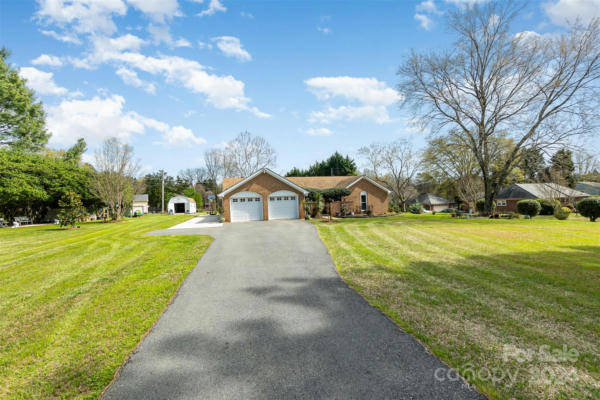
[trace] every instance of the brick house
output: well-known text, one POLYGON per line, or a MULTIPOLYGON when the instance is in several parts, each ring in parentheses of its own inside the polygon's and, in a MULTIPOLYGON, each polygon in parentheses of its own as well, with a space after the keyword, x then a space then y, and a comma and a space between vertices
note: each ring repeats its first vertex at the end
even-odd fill
POLYGON ((436 195, 429 193, 422 193, 418 195, 410 198, 406 201, 407 205, 418 203, 424 206, 422 207, 426 210, 438 212, 450 208, 455 204, 451 201, 436 195))
POLYGON ((343 207, 346 212, 360 213, 369 211, 376 216, 388 212, 388 202, 389 190, 382 185, 365 176, 288 177, 282 177, 269 169, 265 168, 246 178, 223 178, 223 191, 218 195, 223 201, 224 217, 226 222, 237 222, 257 220, 290 219, 303 219, 305 214, 304 210, 305 198, 311 189, 347 188, 352 193, 340 202, 332 202, 332 215, 339 215, 343 207))
POLYGON ((523 184, 513 184, 500 191, 496 198, 496 212, 500 213, 507 212, 517 212, 517 205, 518 201, 526 199, 539 199, 543 198, 559 200, 562 205, 574 205, 579 201, 589 196, 588 194, 571 188, 552 183, 525 183, 523 184))

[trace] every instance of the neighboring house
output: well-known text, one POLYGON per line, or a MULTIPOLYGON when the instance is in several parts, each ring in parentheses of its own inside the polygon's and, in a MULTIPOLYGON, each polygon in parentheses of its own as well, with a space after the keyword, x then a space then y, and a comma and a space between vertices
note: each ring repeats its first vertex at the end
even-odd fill
POLYGON ((576 190, 586 193, 593 196, 596 196, 600 195, 600 182, 578 182, 576 186, 576 190))
POLYGON ((418 195, 410 198, 406 201, 407 205, 418 203, 423 205, 424 209, 437 212, 451 207, 454 203, 444 198, 435 195, 430 193, 422 193, 418 195))
POLYGON ((149 211, 148 198, 148 194, 139 194, 133 196, 131 210, 132 208, 132 213, 139 211, 143 214, 147 214, 149 211))
POLYGON ((197 212, 195 199, 180 195, 179 195, 173 197, 169 200, 167 208, 169 214, 177 214, 181 213, 190 214, 194 214, 197 212))
POLYGON ((265 168, 246 178, 223 178, 223 191, 218 196, 223 199, 224 217, 226 222, 236 222, 258 220, 291 219, 304 218, 304 203, 310 189, 348 188, 351 193, 340 202, 332 202, 332 215, 339 215, 343 206, 346 212, 362 213, 370 210, 374 215, 387 213, 389 190, 380 184, 365 176, 290 177, 283 177, 269 169, 265 168))
POLYGON ((564 205, 574 205, 582 199, 589 196, 589 194, 567 187, 552 183, 526 183, 522 184, 513 184, 500 191, 496 198, 496 212, 517 212, 517 202, 526 199, 537 199, 546 198, 559 200, 564 205))

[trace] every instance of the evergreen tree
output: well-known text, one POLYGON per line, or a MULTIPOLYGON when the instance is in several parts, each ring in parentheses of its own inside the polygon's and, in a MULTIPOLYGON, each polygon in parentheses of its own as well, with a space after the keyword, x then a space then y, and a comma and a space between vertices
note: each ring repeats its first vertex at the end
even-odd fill
POLYGON ((522 151, 521 161, 519 166, 523 173, 525 178, 530 181, 534 181, 538 180, 540 176, 543 172, 545 167, 545 162, 544 158, 542 154, 538 148, 533 147, 531 148, 527 148, 522 151))
POLYGON ((84 215, 85 214, 85 210, 82 203, 80 195, 73 191, 69 191, 61 197, 58 203, 60 208, 58 215, 58 219, 61 226, 69 226, 73 227, 78 222, 79 222, 84 215))
POLYGON ((558 177, 563 179, 569 187, 574 188, 576 185, 576 181, 574 175, 575 168, 574 163, 572 159, 572 152, 565 148, 559 150, 552 156, 550 169, 552 173, 558 175, 558 177))
POLYGON ((309 170, 301 170, 295 167, 285 175, 288 176, 352 176, 357 175, 357 168, 354 160, 346 156, 344 157, 337 151, 325 161, 316 162, 307 169, 309 170))
POLYGON ((41 102, 37 102, 33 91, 26 86, 26 80, 20 77, 17 71, 9 65, 6 61, 10 54, 6 48, 1 48, 0 53, 0 147, 8 146, 13 149, 17 149, 25 151, 36 151, 43 147, 48 141, 50 135, 45 128, 45 115, 41 102))

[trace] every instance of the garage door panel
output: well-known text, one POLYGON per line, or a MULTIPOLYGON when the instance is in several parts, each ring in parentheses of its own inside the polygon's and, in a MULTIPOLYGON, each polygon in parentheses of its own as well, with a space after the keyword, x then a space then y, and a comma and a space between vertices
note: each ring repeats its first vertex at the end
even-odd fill
POLYGON ((279 191, 269 194, 268 200, 269 220, 284 219, 295 219, 299 218, 299 199, 297 194, 289 191, 279 191))
POLYGON ((261 196, 259 194, 252 192, 240 192, 230 197, 230 214, 231 222, 235 222, 254 221, 263 220, 263 205, 261 196))

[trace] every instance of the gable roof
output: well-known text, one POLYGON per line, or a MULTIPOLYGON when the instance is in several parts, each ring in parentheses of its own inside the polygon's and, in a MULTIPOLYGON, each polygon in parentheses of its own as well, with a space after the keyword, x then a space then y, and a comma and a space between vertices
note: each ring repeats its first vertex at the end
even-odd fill
POLYGON ((287 177, 286 179, 304 188, 317 189, 342 188, 346 187, 353 182, 359 178, 356 176, 308 176, 304 177, 287 177))
POLYGON ((137 202, 141 202, 146 201, 147 203, 148 199, 149 201, 148 194, 138 194, 133 196, 132 201, 137 202))
POLYGON ((600 195, 600 182, 588 182, 582 181, 584 182, 578 182, 576 188, 576 190, 578 190, 586 193, 590 195, 600 195))
POLYGON ((407 200, 405 204, 421 203, 419 204, 434 205, 449 204, 453 203, 453 202, 444 198, 435 195, 430 193, 422 193, 412 197, 407 200))
POLYGON ((259 175, 264 173, 268 174, 304 194, 305 196, 308 195, 308 191, 267 168, 264 168, 245 178, 223 178, 223 188, 225 188, 225 181, 229 179, 226 184, 231 184, 228 188, 217 195, 220 197, 224 197, 228 193, 243 185, 245 183, 250 181, 259 175))
POLYGON ((513 184, 505 188, 498 193, 497 199, 526 199, 549 198, 582 197, 588 197, 589 194, 567 187, 559 185, 555 183, 525 183, 523 184, 513 184))

